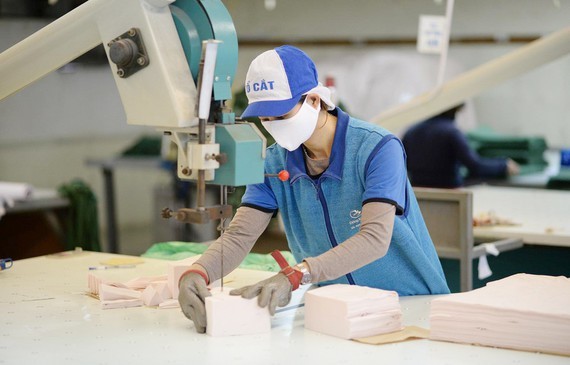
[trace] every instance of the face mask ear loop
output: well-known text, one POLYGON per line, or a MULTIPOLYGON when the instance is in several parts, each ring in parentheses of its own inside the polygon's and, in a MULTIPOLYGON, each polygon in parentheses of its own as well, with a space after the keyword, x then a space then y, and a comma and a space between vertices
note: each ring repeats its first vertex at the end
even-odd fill
POLYGON ((328 121, 328 117, 329 113, 327 112, 326 111, 326 115, 324 124, 320 127, 317 129, 319 130, 323 128, 324 128, 328 121))

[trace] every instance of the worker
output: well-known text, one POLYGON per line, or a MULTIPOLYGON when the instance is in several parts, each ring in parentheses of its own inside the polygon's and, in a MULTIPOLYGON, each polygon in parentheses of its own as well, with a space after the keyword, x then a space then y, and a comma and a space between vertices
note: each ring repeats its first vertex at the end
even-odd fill
POLYGON ((240 264, 278 210, 281 214, 289 247, 298 263, 257 284, 233 290, 231 294, 251 299, 258 296, 258 303, 273 315, 277 306, 285 306, 291 298, 291 292, 301 284, 319 284, 344 283, 396 291, 401 295, 440 294, 449 292, 441 265, 423 220, 406 172, 404 151, 401 141, 381 127, 353 118, 334 105, 330 99, 330 90, 320 84, 314 63, 302 50, 286 45, 263 53, 253 60, 246 75, 245 87, 249 103, 241 117, 259 117, 263 125, 277 142, 266 150, 265 173, 276 174, 283 170, 289 171, 290 179, 283 181, 274 177, 266 177, 263 183, 247 186, 242 202, 227 230, 181 278, 179 300, 183 313, 193 321, 198 332, 206 331, 205 298, 209 295, 206 285, 222 276, 221 257, 223 251, 223 275, 229 273, 240 264))
POLYGON ((462 166, 468 169, 468 179, 504 178, 519 173, 519 165, 513 160, 506 158, 484 158, 480 156, 470 147, 466 138, 460 130, 455 126, 456 113, 463 108, 465 104, 460 104, 429 119, 412 126, 404 135, 402 140, 407 156, 407 167, 410 180, 413 186, 448 188, 455 188, 464 185, 464 180, 460 170, 462 166))

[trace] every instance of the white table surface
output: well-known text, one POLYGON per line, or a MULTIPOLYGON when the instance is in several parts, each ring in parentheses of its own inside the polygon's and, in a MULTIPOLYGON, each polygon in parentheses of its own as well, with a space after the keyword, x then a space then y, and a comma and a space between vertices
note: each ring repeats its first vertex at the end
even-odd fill
POLYGON ((473 192, 473 216, 492 211, 498 217, 509 220, 517 224, 513 226, 475 227, 473 232, 475 239, 512 238, 522 238, 523 243, 555 246, 570 247, 570 191, 507 187, 502 187, 482 185, 465 188, 473 192))
POLYGON ((7 213, 16 213, 32 211, 48 210, 65 208, 69 206, 69 201, 67 198, 61 197, 57 191, 53 189, 34 188, 32 194, 28 199, 16 200, 14 206, 5 208, 7 213))
MULTIPOLYGON (((215 338, 196 333, 192 325, 178 309, 157 309, 145 307, 102 310, 99 301, 86 295, 88 267, 99 265, 101 261, 119 255, 85 252, 81 254, 61 257, 48 256, 16 261, 11 269, 0 272, 0 364, 237 364, 475 364, 479 365, 498 364, 534 365, 539 364, 570 364, 570 358, 526 352, 423 340, 377 346, 340 339, 303 329, 303 308, 280 312, 272 319, 272 331, 268 334, 215 338)), ((429 304, 432 296, 401 297, 405 325, 428 326, 429 304)), ((146 259, 136 268, 107 270, 103 274, 120 280, 165 273, 166 261, 146 259)), ((228 279, 227 286, 237 286, 254 282, 273 274, 247 270, 236 270, 228 279)))

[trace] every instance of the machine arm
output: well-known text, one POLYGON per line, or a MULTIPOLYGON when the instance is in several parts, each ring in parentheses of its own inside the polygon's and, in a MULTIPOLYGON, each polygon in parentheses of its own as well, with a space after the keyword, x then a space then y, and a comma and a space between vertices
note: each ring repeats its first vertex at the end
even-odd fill
POLYGON ((438 89, 418 96, 407 103, 395 106, 373 118, 372 122, 379 124, 388 129, 394 131, 401 130, 414 123, 418 122, 461 103, 467 99, 476 95, 509 79, 513 78, 570 53, 570 27, 569 27, 535 41, 510 53, 486 63, 462 74, 444 84, 438 89))
POLYGON ((90 0, 4 52, 0 56, 0 99, 17 91, 86 52, 102 42, 109 57, 113 40, 134 29, 143 37, 149 65, 143 71, 126 78, 122 78, 119 65, 110 62, 126 114, 128 124, 153 126, 158 128, 189 127, 198 124, 195 117, 196 87, 190 73, 169 6, 174 0, 90 0))
POLYGON ((226 206, 204 207, 205 181, 220 185, 240 185, 259 183, 264 181, 263 166, 265 142, 255 125, 248 123, 236 123, 234 115, 225 105, 225 100, 231 99, 231 85, 237 65, 237 39, 231 18, 220 0, 90 0, 82 5, 0 54, 0 100, 12 94, 76 58, 103 42, 126 115, 127 123, 155 127, 166 135, 177 145, 178 154, 177 163, 178 178, 198 181, 198 209, 185 209, 178 212, 166 211, 165 216, 173 216, 185 222, 201 223, 231 216, 231 209, 226 206), (214 54, 213 60, 202 68, 204 57, 203 44, 216 45, 215 50, 204 55, 214 54), (200 94, 194 80, 200 80, 202 87, 200 94), (210 113, 210 104, 213 100, 215 112, 210 113))

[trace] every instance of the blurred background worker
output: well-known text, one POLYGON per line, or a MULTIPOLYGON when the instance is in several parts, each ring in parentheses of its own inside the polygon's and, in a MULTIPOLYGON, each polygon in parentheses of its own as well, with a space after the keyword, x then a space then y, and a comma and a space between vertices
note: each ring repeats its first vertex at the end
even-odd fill
POLYGON ((484 158, 478 155, 469 145, 467 139, 455 124, 456 113, 462 109, 465 104, 460 104, 431 118, 413 126, 406 132, 402 140, 407 154, 407 168, 410 181, 415 186, 449 188, 454 188, 464 185, 464 179, 461 172, 461 167, 465 167, 468 171, 468 179, 502 178, 519 173, 519 165, 514 161, 507 158, 484 158))
POLYGON ((245 257, 277 211, 281 213, 289 247, 298 264, 256 284, 229 292, 250 299, 258 296, 258 303, 274 314, 276 306, 286 306, 298 284, 319 283, 323 284, 342 283, 397 291, 400 295, 441 294, 449 292, 439 259, 423 220, 416 198, 407 178, 404 149, 401 142, 384 128, 353 118, 333 104, 330 98, 330 90, 320 84, 314 63, 303 51, 291 46, 284 46, 263 53, 251 62, 245 84, 249 104, 241 117, 258 117, 277 143, 267 148, 264 172, 274 175, 285 169, 290 173, 290 180, 266 178, 264 183, 248 185, 241 204, 226 233, 213 244, 181 278, 179 300, 183 313, 193 321, 198 332, 204 332, 207 326, 204 305, 205 297, 209 295, 206 285, 231 272, 245 257))

